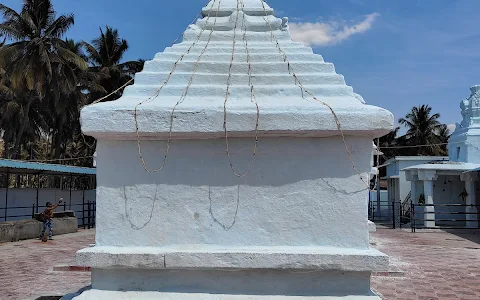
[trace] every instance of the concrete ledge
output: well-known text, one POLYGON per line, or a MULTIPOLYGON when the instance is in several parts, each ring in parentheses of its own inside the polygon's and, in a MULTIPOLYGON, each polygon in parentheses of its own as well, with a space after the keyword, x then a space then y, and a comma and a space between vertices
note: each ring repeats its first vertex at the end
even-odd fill
MULTIPOLYGON (((58 265, 53 268, 54 271, 58 271, 77 272, 91 272, 91 267, 79 266, 62 265, 58 265)), ((372 272, 371 276, 376 277, 403 277, 405 276, 405 272, 401 271, 389 271, 385 272, 372 272)))
POLYGON ((106 291, 95 290, 91 289, 76 297, 72 299, 77 300, 106 300, 113 299, 132 300, 136 299, 147 300, 225 300, 335 300, 381 300, 379 297, 374 295, 370 296, 291 296, 267 295, 233 295, 211 294, 181 293, 144 292, 128 292, 106 291))
MULTIPOLYGON (((54 219, 60 218, 75 217, 75 212, 71 210, 65 210, 67 211, 62 211, 54 212, 54 219)), ((35 213, 34 216, 35 219, 37 219, 40 214, 41 213, 35 213)))
POLYGON ((328 247, 269 247, 227 248, 223 249, 201 246, 179 246, 178 248, 174 247, 157 248, 151 247, 93 247, 81 250, 77 254, 77 261, 78 265, 104 269, 124 268, 155 269, 255 269, 302 270, 347 271, 361 272, 367 271, 384 271, 388 270, 389 261, 386 255, 375 249, 351 249, 328 247))
MULTIPOLYGON (((330 137, 339 135, 337 125, 332 120, 332 115, 329 109, 314 102, 303 101, 301 106, 280 106, 277 96, 270 99, 260 101, 262 109, 262 125, 258 133, 260 137, 330 137)), ((101 103, 84 107, 81 113, 82 131, 87 135, 104 140, 137 140, 135 124, 133 117, 135 104, 147 98, 125 97, 119 100, 101 103)), ((219 138, 223 136, 223 104, 212 107, 214 102, 210 100, 197 106, 188 107, 184 104, 173 125, 172 139, 206 139, 219 138)), ((382 136, 392 130, 393 117, 391 113, 381 108, 358 103, 354 108, 338 103, 349 103, 349 98, 334 98, 331 104, 342 124, 344 132, 351 136, 382 136)), ((161 102, 151 102, 142 106, 138 119, 141 138, 147 140, 165 140, 169 138, 170 118, 171 111, 179 97, 163 97, 161 102), (152 119, 160 121, 151 123, 152 119)), ((229 107, 230 119, 230 126, 229 130, 231 138, 244 137, 250 137, 254 134, 251 123, 256 117, 255 107, 248 102, 248 108, 229 107)), ((282 100, 281 104, 288 103, 297 103, 300 96, 282 100)))
MULTIPOLYGON (((0 242, 13 242, 21 240, 37 238, 39 237, 42 227, 42 223, 34 219, 29 219, 27 220, 9 221, 0 223, 0 242)), ((59 235, 76 232, 78 227, 77 221, 77 217, 67 217, 63 218, 54 218, 53 222, 54 230, 54 235, 59 235)))

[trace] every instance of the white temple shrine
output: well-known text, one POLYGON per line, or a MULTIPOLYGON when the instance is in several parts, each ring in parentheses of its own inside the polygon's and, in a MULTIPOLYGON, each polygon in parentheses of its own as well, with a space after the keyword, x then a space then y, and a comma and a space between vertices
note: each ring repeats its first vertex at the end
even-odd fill
POLYGON ((262 0, 212 0, 202 11, 202 18, 186 29, 182 42, 166 49, 145 64, 144 70, 135 76, 135 84, 126 88, 122 98, 115 101, 95 104, 82 109, 82 132, 97 139, 97 225, 95 246, 77 252, 77 264, 92 267, 92 288, 77 296, 75 300, 134 299, 270 300, 277 299, 381 299, 370 290, 370 276, 373 271, 384 271, 388 266, 388 257, 369 245, 368 204, 368 184, 372 168, 372 140, 392 131, 393 117, 387 110, 366 104, 335 70, 333 64, 326 62, 310 48, 291 40, 287 18, 275 18, 273 9, 262 0))
POLYGON ((461 101, 460 105, 462 118, 461 123, 456 124, 456 129, 450 137, 448 143, 449 161, 438 161, 414 165, 403 169, 407 179, 411 185, 411 198, 414 204, 418 205, 420 196, 423 196, 426 205, 422 211, 416 213, 417 223, 423 223, 418 227, 429 228, 434 228, 438 226, 449 226, 473 228, 480 228, 478 208, 480 204, 477 197, 480 187, 479 183, 480 179, 479 173, 480 169, 480 85, 476 85, 470 88, 471 93, 469 97, 461 101), (450 220, 459 215, 463 216, 463 220, 450 220), (457 208, 463 208, 465 212, 459 212, 457 208), (437 206, 442 211, 435 211, 437 206), (459 205, 456 209, 455 205, 459 205))

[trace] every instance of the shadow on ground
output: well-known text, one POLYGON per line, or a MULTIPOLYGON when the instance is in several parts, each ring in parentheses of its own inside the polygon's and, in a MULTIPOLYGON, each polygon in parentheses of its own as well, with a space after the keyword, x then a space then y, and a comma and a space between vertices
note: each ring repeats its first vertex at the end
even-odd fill
POLYGON ((472 230, 444 230, 444 231, 457 236, 464 239, 468 240, 479 245, 478 248, 479 250, 480 248, 480 230, 474 229, 472 230))

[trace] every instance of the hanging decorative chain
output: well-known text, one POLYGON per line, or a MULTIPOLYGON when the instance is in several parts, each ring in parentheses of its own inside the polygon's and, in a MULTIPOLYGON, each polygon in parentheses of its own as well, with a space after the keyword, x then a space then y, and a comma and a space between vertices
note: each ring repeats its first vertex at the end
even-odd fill
MULTIPOLYGON (((281 47, 277 38, 274 33, 272 25, 268 18, 268 13, 265 6, 265 1, 261 0, 263 9, 265 14, 264 19, 270 28, 271 42, 275 44, 284 62, 287 62, 288 72, 294 77, 295 81, 305 93, 312 97, 313 100, 328 108, 331 113, 333 117, 337 127, 341 135, 342 141, 345 147, 346 152, 351 162, 353 168, 362 182, 364 183, 368 190, 370 190, 370 186, 364 179, 358 170, 355 164, 352 153, 348 146, 346 139, 345 134, 343 129, 339 118, 332 107, 327 103, 316 98, 314 94, 307 89, 302 83, 293 69, 287 55, 286 54, 281 47)), ((302 99, 303 97, 303 91, 302 93, 302 99)))
MULTIPOLYGON (((98 99, 92 102, 90 105, 96 104, 101 102, 106 99, 122 90, 126 87, 130 85, 136 79, 133 77, 123 85, 114 91, 109 94, 98 99)), ((200 11, 189 25, 195 24, 196 20, 199 18, 202 13, 201 9, 200 11)), ((171 46, 173 46, 179 39, 183 37, 183 33, 182 33, 172 42, 171 46)))
MULTIPOLYGON (((136 129, 137 143, 138 153, 143 166, 146 172, 153 173, 159 172, 165 167, 167 160, 171 144, 172 136, 173 121, 174 117, 174 112, 177 106, 181 103, 183 96, 182 97, 173 108, 170 120, 169 138, 166 144, 166 149, 162 164, 159 168, 155 169, 149 169, 145 160, 142 153, 141 144, 140 132, 138 118, 138 109, 140 106, 153 100, 158 96, 160 92, 168 83, 171 77, 175 71, 177 67, 179 62, 183 61, 184 57, 189 54, 192 49, 193 49, 200 39, 202 35, 205 30, 206 26, 204 26, 201 30, 199 34, 196 39, 184 54, 175 62, 172 70, 171 70, 163 84, 155 92, 151 97, 137 104, 135 108, 134 116, 136 129)), ((214 1, 208 13, 207 18, 205 24, 208 24, 214 5, 217 0, 214 1)), ((222 0, 219 0, 218 7, 216 13, 214 27, 216 23, 218 18, 218 14, 220 9, 222 0)), ((193 80, 193 73, 186 90, 185 97, 190 85, 193 80)), ((202 52, 202 56, 209 44, 208 43, 207 44, 202 52)), ((210 41, 211 36, 213 32, 213 27, 212 29, 208 41, 210 41)), ((196 64, 197 66, 201 57, 201 55, 196 64)), ((195 68, 194 74, 196 70, 195 68)))
POLYGON ((227 84, 227 91, 225 96, 224 107, 224 126, 226 148, 226 152, 229 162, 230 167, 235 175, 238 177, 246 177, 250 173, 253 168, 254 163, 257 151, 258 143, 258 133, 260 113, 259 106, 256 97, 255 93, 255 89, 252 83, 252 72, 251 59, 248 47, 247 32, 245 10, 244 0, 241 0, 243 18, 242 27, 243 35, 243 39, 247 61, 248 67, 248 79, 250 88, 251 98, 251 102, 255 104, 256 108, 255 142, 253 149, 253 153, 251 161, 250 161, 248 170, 245 173, 241 174, 236 171, 233 164, 231 157, 228 133, 227 124, 227 103, 229 96, 229 92, 231 76, 231 71, 233 64, 235 52, 236 38, 236 33, 238 22, 238 14, 240 13, 239 0, 237 0, 237 18, 235 24, 233 44, 232 55, 230 64, 228 77, 227 84))

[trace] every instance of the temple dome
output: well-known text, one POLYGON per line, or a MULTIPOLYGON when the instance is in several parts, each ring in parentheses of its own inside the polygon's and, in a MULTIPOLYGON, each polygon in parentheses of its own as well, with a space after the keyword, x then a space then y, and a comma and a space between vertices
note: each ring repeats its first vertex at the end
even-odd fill
POLYGON ((314 54, 311 48, 291 40, 287 19, 276 18, 271 7, 265 6, 270 15, 266 18, 261 0, 244 0, 245 8, 237 12, 236 0, 213 0, 203 9, 204 17, 185 30, 183 41, 155 55, 154 59, 145 63, 144 70, 135 76, 135 84, 126 88, 122 97, 115 101, 88 106, 82 110, 82 127, 85 133, 95 137, 122 136, 126 139, 136 139, 135 107, 140 103, 137 114, 139 137, 162 139, 169 137, 170 130, 172 138, 188 138, 192 136, 208 138, 223 137, 225 111, 228 115, 228 129, 232 136, 249 136, 255 132, 256 107, 253 102, 253 91, 260 111, 259 128, 262 135, 298 135, 323 136, 340 135, 339 130, 331 109, 335 111, 343 130, 350 135, 369 135, 380 136, 392 130, 393 116, 388 110, 366 104, 362 97, 354 92, 353 88, 347 85, 343 76, 336 73, 334 65, 325 61, 321 55, 314 54), (220 2, 219 14, 208 13, 212 7, 217 9, 220 2))

